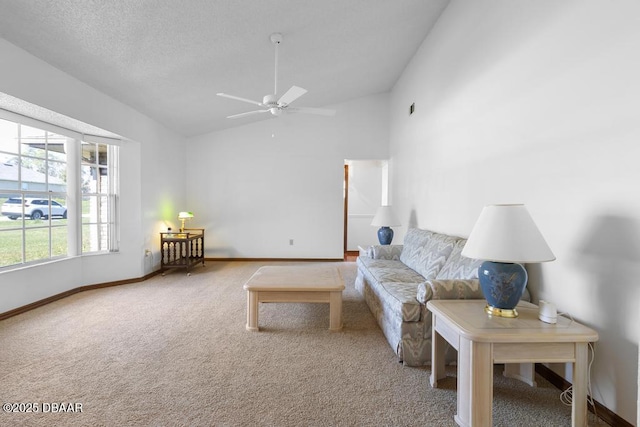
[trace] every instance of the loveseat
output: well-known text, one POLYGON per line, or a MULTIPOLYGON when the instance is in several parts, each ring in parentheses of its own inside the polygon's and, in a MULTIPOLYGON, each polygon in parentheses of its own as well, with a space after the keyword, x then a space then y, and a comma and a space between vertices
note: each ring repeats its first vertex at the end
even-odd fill
MULTIPOLYGON (((388 342, 401 361, 407 366, 420 366, 431 363, 431 314, 426 308, 426 302, 432 299, 484 299, 479 283, 477 270, 482 261, 466 258, 461 255, 466 239, 425 230, 413 228, 406 233, 403 245, 389 245, 371 246, 357 260, 358 270, 355 285, 357 290, 361 293, 382 330, 388 342)), ((523 299, 529 299, 526 291, 523 299)))

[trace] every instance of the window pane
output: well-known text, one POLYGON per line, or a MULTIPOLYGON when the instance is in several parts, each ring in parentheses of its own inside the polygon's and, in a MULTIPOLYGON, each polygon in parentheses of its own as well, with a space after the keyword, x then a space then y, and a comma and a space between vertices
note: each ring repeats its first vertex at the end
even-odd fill
POLYGON ((59 162, 53 161, 49 161, 47 170, 48 172, 48 190, 52 192, 57 192, 66 193, 67 187, 67 170, 66 163, 59 162))
MULTIPOLYGON (((22 263, 22 230, 0 230, 0 267, 22 263)), ((8 225, 15 225, 14 221, 8 225)), ((2 223, 3 227, 7 225, 6 223, 2 223)))
POLYGON ((82 166, 82 178, 83 184, 82 189, 83 193, 96 193, 109 194, 109 187, 108 172, 107 168, 88 166, 82 166))
POLYGON ((98 240, 99 236, 97 224, 83 224, 82 229, 83 242, 82 249, 82 253, 98 251, 99 249, 98 240))
POLYGON ((108 211, 109 213, 108 204, 109 196, 96 196, 92 195, 88 196, 83 196, 82 211, 82 221, 84 224, 95 223, 102 223, 108 221, 108 211))
POLYGON ((92 223, 96 223, 98 220, 98 200, 97 196, 83 196, 82 209, 82 224, 92 223))
MULTIPOLYGON (((3 189, 18 189, 18 172, 19 168, 17 164, 11 163, 0 163, 0 170, 3 181, 9 181, 7 182, 2 182, 1 184, 3 189)), ((0 157, 0 162, 3 160, 0 157)))
POLYGON ((18 154, 18 124, 8 121, 0 119, 0 150, 9 153, 18 154))
POLYGON ((89 166, 83 165, 81 169, 82 179, 82 193, 95 193, 98 191, 97 168, 89 166))
POLYGON ((98 152, 98 164, 102 166, 104 166, 108 165, 108 154, 107 145, 103 144, 97 144, 96 148, 98 152))
POLYGON ((100 208, 99 213, 99 222, 103 223, 107 223, 109 220, 109 210, 108 197, 106 196, 100 196, 99 199, 100 208))
POLYGON ((106 224, 98 225, 100 224, 83 224, 82 227, 83 239, 82 237, 83 244, 82 253, 101 251, 109 251, 109 226, 106 224))
POLYGON ((22 157, 21 164, 21 190, 38 191, 47 191, 46 182, 46 161, 34 158, 22 157))
POLYGON ((108 246, 109 238, 109 232, 108 225, 104 224, 99 227, 100 233, 99 247, 101 251, 106 251, 110 248, 108 246))
POLYGON ((51 249, 52 251, 52 256, 63 256, 67 255, 68 251, 67 236, 67 229, 66 220, 59 220, 66 225, 60 226, 52 227, 51 231, 52 241, 51 249))
POLYGON ((67 138, 61 135, 54 134, 49 132, 47 135, 47 139, 48 145, 47 144, 48 152, 48 158, 53 160, 66 161, 66 144, 67 138))
POLYGON ((35 229, 29 229, 25 230, 25 262, 33 261, 41 259, 46 259, 50 257, 49 246, 49 228, 39 228, 35 229))
POLYGON ((83 142, 82 145, 82 162, 84 163, 95 164, 97 156, 96 155, 96 148, 94 144, 83 142))
POLYGON ((23 125, 21 125, 20 130, 21 154, 41 158, 46 158, 46 132, 43 130, 23 125))
POLYGON ((97 192, 101 193, 102 194, 108 194, 109 192, 109 188, 108 169, 104 167, 100 167, 98 170, 99 182, 99 186, 97 190, 97 192))

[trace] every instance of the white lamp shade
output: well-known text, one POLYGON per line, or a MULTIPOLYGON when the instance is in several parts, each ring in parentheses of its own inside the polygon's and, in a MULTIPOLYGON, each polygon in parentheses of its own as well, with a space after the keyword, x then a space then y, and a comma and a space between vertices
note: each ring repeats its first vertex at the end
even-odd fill
POLYGON ((511 205, 495 205, 485 206, 468 239, 462 252, 463 256, 476 259, 512 263, 535 263, 555 260, 555 257, 524 205, 519 204, 511 205))
POLYGON ((401 225, 399 220, 392 210, 390 206, 380 206, 377 211, 371 223, 372 226, 384 226, 388 227, 401 225))
POLYGON ((191 212, 183 211, 181 212, 179 212, 178 218, 181 219, 187 219, 195 217, 193 216, 195 215, 191 212))

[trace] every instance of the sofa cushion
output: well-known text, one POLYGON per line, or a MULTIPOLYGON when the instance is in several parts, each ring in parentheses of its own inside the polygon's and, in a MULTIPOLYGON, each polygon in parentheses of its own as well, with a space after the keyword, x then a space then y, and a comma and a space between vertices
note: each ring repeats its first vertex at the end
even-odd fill
POLYGON ((358 266, 364 270, 365 275, 369 281, 378 283, 387 282, 419 283, 424 281, 424 278, 419 274, 399 261, 393 260, 375 259, 364 257, 358 257, 357 262, 358 266))
POLYGON ((387 283, 382 283, 382 287, 386 293, 383 298, 383 304, 388 306, 393 312, 400 313, 403 322, 412 322, 419 321, 421 317, 421 306, 416 298, 418 283, 385 282, 387 283))
POLYGON ((409 229, 405 236, 403 249, 400 258, 403 263, 423 276, 427 280, 435 279, 438 273, 445 263, 452 251, 458 238, 437 233, 426 230, 414 229, 409 229))
POLYGON ((478 279, 478 268, 482 263, 484 261, 465 257, 461 255, 461 253, 466 243, 467 239, 459 239, 453 248, 443 267, 437 274, 436 279, 478 279))

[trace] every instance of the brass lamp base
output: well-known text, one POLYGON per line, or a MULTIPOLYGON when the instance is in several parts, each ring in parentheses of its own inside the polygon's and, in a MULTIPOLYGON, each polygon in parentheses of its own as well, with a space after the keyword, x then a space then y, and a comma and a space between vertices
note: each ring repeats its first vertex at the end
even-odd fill
POLYGON ((487 304, 485 307, 485 312, 490 315, 492 316, 510 318, 514 318, 518 317, 518 314, 515 308, 513 309, 503 309, 494 307, 487 304))

